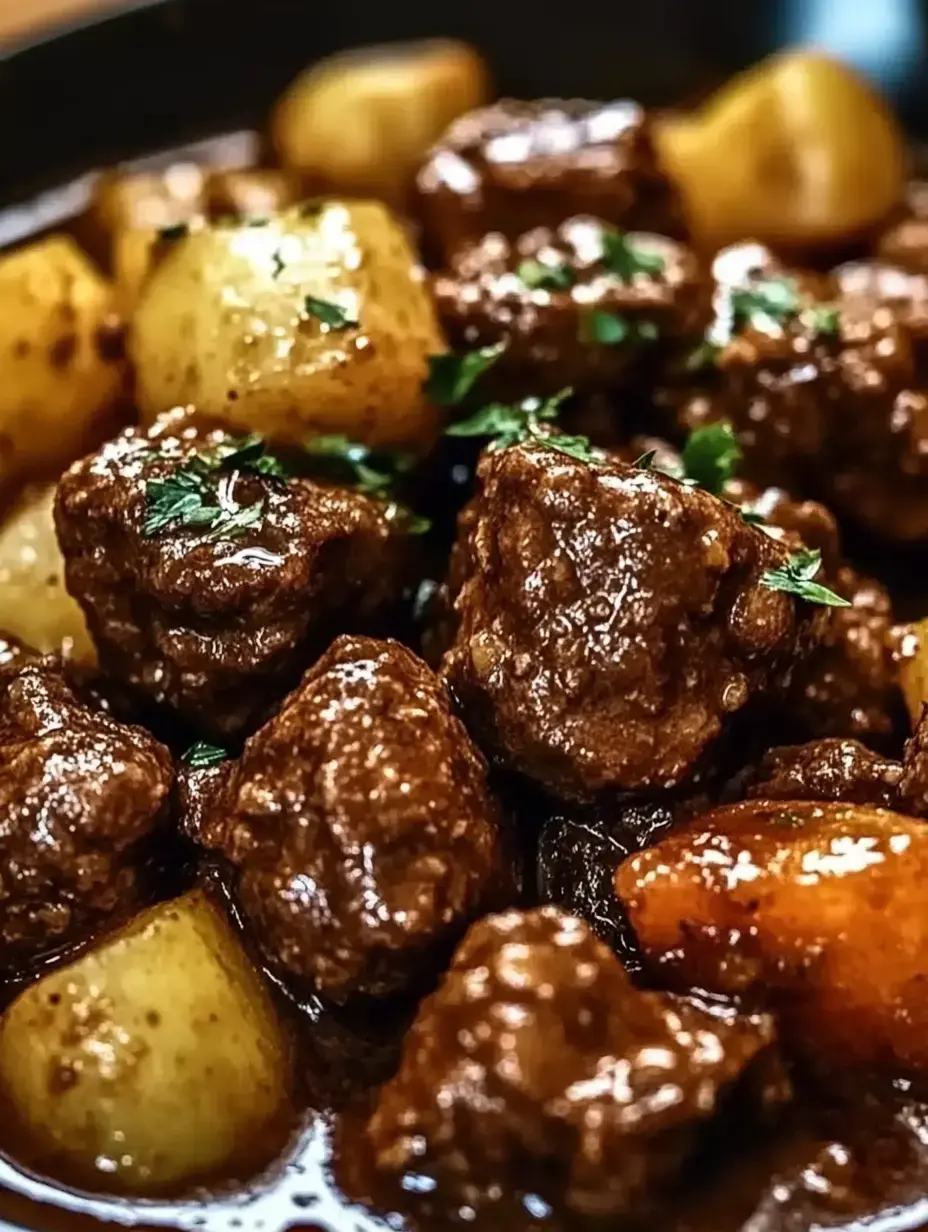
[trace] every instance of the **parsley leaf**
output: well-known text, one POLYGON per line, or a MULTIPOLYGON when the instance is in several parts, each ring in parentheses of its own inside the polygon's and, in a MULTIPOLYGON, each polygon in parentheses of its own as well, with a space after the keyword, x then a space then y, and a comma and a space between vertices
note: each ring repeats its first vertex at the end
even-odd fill
POLYGON ((529 398, 516 405, 490 404, 478 410, 468 418, 451 425, 445 430, 447 436, 466 437, 486 436, 490 438, 487 448, 493 452, 510 448, 521 443, 535 441, 575 459, 589 463, 601 462, 605 456, 586 437, 550 433, 545 426, 557 419, 563 402, 573 393, 572 389, 566 389, 549 399, 529 398))
POLYGON ((535 259, 526 259, 519 266, 516 272, 519 279, 530 289, 561 290, 569 290, 575 283, 575 272, 565 260, 551 265, 535 259))
POLYGON ((638 273, 650 276, 659 276, 665 268, 665 258, 658 253, 645 250, 632 242, 627 234, 616 228, 605 228, 602 237, 602 264, 624 283, 630 283, 638 273))
POLYGON ((279 460, 268 454, 262 437, 256 433, 244 438, 230 438, 191 454, 173 471, 162 478, 148 480, 145 491, 145 508, 142 531, 146 537, 154 537, 168 530, 198 527, 208 528, 207 541, 233 538, 260 524, 266 506, 263 499, 243 507, 234 499, 233 488, 236 473, 248 473, 274 479, 286 479, 287 473, 279 460), (229 472, 220 478, 221 471, 229 472))
POLYGON ((683 448, 682 457, 684 479, 717 496, 722 496, 726 483, 732 479, 742 459, 742 452, 731 426, 728 422, 718 422, 699 427, 691 432, 683 448))
POLYGON ((852 606, 848 601, 813 580, 821 569, 821 552, 817 550, 803 550, 793 553, 784 565, 765 572, 760 579, 762 585, 772 590, 792 594, 808 602, 834 607, 847 607, 852 606))
POLYGON ((634 462, 633 465, 636 469, 647 471, 654 469, 654 463, 658 450, 652 449, 640 455, 634 462))
POLYGON ((461 404, 482 375, 497 362, 505 349, 505 343, 501 343, 476 349, 459 355, 447 354, 429 356, 429 375, 425 385, 426 396, 437 406, 448 407, 461 404))
POLYGON ((183 754, 183 762, 190 767, 196 769, 207 768, 221 763, 228 759, 228 754, 226 750, 220 747, 202 741, 194 744, 183 754))
POLYGON ((688 356, 684 365, 686 372, 698 372, 714 366, 718 354, 721 349, 719 344, 708 339, 704 339, 688 356))
POLYGON ((834 335, 839 332, 840 324, 840 309, 835 305, 824 304, 811 307, 803 315, 803 319, 808 321, 809 325, 816 335, 834 335))
POLYGON ((616 313, 595 309, 581 317, 580 332, 581 342, 616 346, 628 340, 643 341, 655 341, 659 336, 659 328, 654 322, 646 320, 631 320, 616 313))
POLYGON ((189 223, 181 221, 177 223, 168 225, 159 229, 158 233, 158 239, 168 242, 172 242, 186 237, 189 232, 189 223))
POLYGON ((330 434, 317 437, 304 446, 307 456, 317 460, 325 470, 331 469, 347 478, 356 491, 375 499, 391 502, 392 511, 403 518, 408 534, 421 534, 430 529, 431 523, 393 500, 393 491, 399 477, 411 470, 416 460, 414 455, 402 452, 388 453, 375 450, 342 434, 330 434))
POLYGON ((339 304, 318 298, 308 294, 305 298, 305 309, 308 314, 317 318, 322 324, 335 331, 339 331, 357 327, 359 323, 357 319, 350 316, 347 310, 339 304))
POLYGON ((736 323, 747 323, 761 330, 777 329, 799 313, 800 301, 795 279, 783 277, 764 279, 749 287, 732 289, 729 294, 731 311, 736 323))

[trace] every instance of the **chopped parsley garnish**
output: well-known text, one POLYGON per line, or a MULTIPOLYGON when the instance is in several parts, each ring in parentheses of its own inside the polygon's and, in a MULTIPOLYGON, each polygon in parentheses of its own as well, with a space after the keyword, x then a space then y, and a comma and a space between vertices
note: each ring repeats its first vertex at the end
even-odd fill
POLYGON ((821 568, 821 552, 817 550, 803 550, 793 553, 784 565, 765 572, 761 578, 761 584, 769 589, 794 595, 808 602, 833 607, 851 607, 849 602, 832 591, 814 581, 821 568))
POLYGON ((194 769, 201 769, 211 767, 220 764, 228 759, 228 754, 225 749, 205 742, 197 742, 186 751, 183 756, 184 763, 194 769))
POLYGON ((685 369, 690 372, 698 372, 714 366, 716 358, 722 347, 718 344, 706 339, 693 350, 685 361, 685 369))
POLYGON ((169 530, 200 527, 206 531, 205 539, 210 542, 237 537, 260 523, 266 506, 263 498, 248 506, 241 506, 234 496, 235 479, 242 473, 277 479, 286 479, 286 471, 277 459, 267 454, 263 439, 257 433, 244 438, 231 438, 191 454, 172 472, 159 479, 149 480, 146 485, 143 535, 153 537, 169 530))
POLYGON ((320 435, 305 446, 306 455, 320 464, 322 469, 331 473, 333 477, 346 479, 356 491, 375 499, 391 502, 395 513, 403 518, 407 533, 422 534, 430 529, 431 524, 428 519, 417 515, 394 500, 394 488, 399 478, 411 470, 416 460, 414 455, 402 452, 389 453, 375 450, 342 434, 320 435))
POLYGON ((840 325, 840 309, 835 305, 824 304, 811 307, 802 314, 804 319, 807 319, 810 326, 817 335, 833 335, 838 333, 840 325))
POLYGON ((645 320, 631 320, 616 313, 595 309, 581 317, 580 334, 582 342, 612 346, 619 345, 629 340, 642 341, 654 341, 659 337, 658 326, 653 322, 645 320))
POLYGON ((529 398, 516 405, 490 404, 482 408, 466 419, 451 425, 446 431, 446 435, 457 437, 489 437, 488 450, 494 452, 510 448, 521 443, 535 441, 575 459, 588 463, 601 462, 604 455, 592 445, 587 437, 562 434, 551 434, 545 425, 557 420, 563 402, 573 393, 568 389, 549 399, 529 398))
POLYGON ((798 314, 801 306, 798 292, 794 279, 785 277, 764 279, 747 288, 732 288, 728 296, 735 324, 749 324, 756 328, 764 330, 776 330, 798 314))
POLYGON ((321 299, 308 294, 305 298, 305 309, 308 314, 318 319, 322 324, 335 331, 339 331, 357 327, 359 322, 356 318, 351 317, 346 309, 337 303, 321 299))
POLYGON ((691 432, 682 451, 683 476, 684 480, 705 490, 718 497, 722 496, 726 485, 734 476, 742 458, 742 452, 731 426, 728 422, 718 422, 699 427, 691 432))
POLYGON ((568 290, 575 284, 575 273, 567 262, 561 261, 555 264, 544 263, 536 259, 526 259, 519 266, 516 272, 519 279, 530 289, 559 290, 568 290))
POLYGON ((284 270, 286 264, 284 260, 280 248, 274 250, 272 257, 272 277, 276 280, 284 270))
POLYGON ((651 471, 654 467, 654 462, 658 452, 655 448, 642 454, 634 461, 633 466, 637 469, 645 471, 651 471))
POLYGON ((505 343, 479 348, 462 354, 450 354, 434 355, 429 357, 429 375, 425 384, 426 395, 437 406, 448 407, 460 405, 467 397, 480 377, 496 363, 505 349, 505 343))
POLYGON ((608 228, 603 230, 602 243, 602 264, 624 283, 630 283, 638 273, 656 277, 661 274, 665 267, 665 260, 659 253, 646 251, 631 241, 627 234, 615 228, 608 228))

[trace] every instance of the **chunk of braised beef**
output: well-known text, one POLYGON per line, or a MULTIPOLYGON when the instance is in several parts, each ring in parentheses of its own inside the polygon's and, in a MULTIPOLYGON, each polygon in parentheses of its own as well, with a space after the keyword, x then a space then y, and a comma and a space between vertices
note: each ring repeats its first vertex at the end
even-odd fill
POLYGON ((163 417, 147 432, 132 428, 68 471, 59 482, 55 521, 65 560, 67 586, 83 608, 104 669, 119 682, 180 717, 197 732, 227 740, 254 728, 275 706, 337 631, 376 628, 395 607, 403 587, 408 536, 390 506, 351 490, 305 478, 283 479, 242 466, 208 478, 206 507, 226 506, 228 531, 173 519, 151 528, 151 491, 172 482, 179 502, 192 463, 237 443, 222 430, 200 422, 191 412, 177 411, 163 417))
POLYGON ((883 231, 876 243, 876 255, 883 260, 897 265, 912 273, 928 273, 928 183, 922 180, 914 180, 907 187, 905 205, 901 216, 883 231))
POLYGON ((820 498, 842 515, 887 540, 912 542, 928 538, 928 397, 923 376, 928 330, 924 290, 919 295, 910 279, 901 299, 898 286, 891 292, 885 278, 839 273, 829 284, 783 268, 747 272, 735 263, 736 281, 729 281, 723 255, 715 262, 717 318, 708 335, 716 344, 703 352, 703 362, 689 387, 672 384, 658 393, 658 403, 669 408, 680 430, 722 419, 732 422, 745 455, 745 475, 761 485, 777 485, 820 498))
POLYGON ((734 1094, 744 1095, 744 1120, 785 1095, 782 1079, 773 1069, 773 1031, 770 1019, 716 1016, 685 1000, 636 990, 615 957, 582 922, 550 906, 527 913, 514 911, 484 919, 467 934, 441 987, 424 1002, 406 1038, 399 1072, 381 1091, 366 1133, 378 1170, 408 1192, 424 1193, 423 1211, 469 1208, 489 1225, 512 1193, 534 1194, 570 1214, 634 1217, 651 1215, 671 1190, 696 1143, 734 1094))
POLYGON ((641 963, 633 933, 614 891, 615 869, 631 854, 655 843, 672 828, 675 818, 675 808, 669 803, 631 801, 556 812, 545 821, 539 840, 537 856, 538 893, 542 903, 551 903, 584 920, 598 937, 616 953, 627 971, 640 971, 641 963))
POLYGON ((928 921, 921 907, 928 860, 928 828, 923 820, 860 804, 751 800, 699 816, 648 850, 631 856, 616 871, 616 891, 630 918, 649 971, 656 980, 682 990, 697 987, 726 996, 738 995, 777 1014, 787 1046, 823 1075, 904 1075, 924 1083, 928 1062, 928 987, 924 977, 928 955, 928 921))
POLYGON ((493 231, 512 239, 538 226, 553 227, 574 214, 590 214, 628 230, 646 230, 679 238, 687 233, 681 194, 661 164, 647 114, 637 103, 624 101, 548 100, 528 101, 505 100, 457 118, 429 154, 416 179, 416 209, 423 228, 426 254, 438 264, 448 264, 461 249, 493 231))
POLYGON ((427 981, 473 918, 515 898, 515 879, 506 853, 499 809, 488 787, 485 763, 450 708, 450 699, 438 678, 413 654, 396 642, 341 636, 307 674, 276 716, 246 742, 241 758, 220 768, 205 799, 203 778, 196 782, 188 826, 193 838, 226 858, 233 873, 233 892, 248 929, 270 966, 294 984, 341 1002, 355 994, 378 996, 427 981))
POLYGON ((60 662, 32 654, 19 647, 17 653, 5 653, 0 668, 0 975, 27 970, 38 960, 86 939, 94 929, 125 916, 144 902, 142 870, 152 841, 166 820, 173 773, 171 755, 141 728, 123 725, 83 704, 67 685, 60 662))
POLYGON ((609 460, 591 463, 559 452, 550 442, 537 441, 483 455, 478 494, 462 517, 457 557, 456 634, 441 667, 473 735, 498 761, 525 774, 561 798, 585 800, 604 792, 661 790, 701 778, 719 744, 741 720, 782 694, 794 669, 814 643, 827 619, 822 611, 762 584, 763 573, 786 562, 789 549, 745 522, 730 504, 660 473, 609 460))
POLYGON ((812 800, 861 804, 879 808, 894 809, 900 804, 899 789, 903 769, 900 763, 883 757, 855 740, 831 738, 796 746, 786 746, 770 750, 759 763, 733 785, 731 798, 750 798, 766 800, 812 800))
POLYGON ((568 386, 580 394, 621 392, 642 386, 668 358, 692 352, 707 327, 711 309, 710 285, 691 250, 672 240, 655 234, 620 234, 594 217, 577 216, 553 227, 539 227, 512 240, 494 231, 458 251, 450 269, 437 273, 432 283, 442 327, 453 349, 460 351, 503 343, 505 350, 480 383, 488 397, 511 401, 533 396, 551 396, 568 386), (610 259, 610 243, 619 250, 610 259))

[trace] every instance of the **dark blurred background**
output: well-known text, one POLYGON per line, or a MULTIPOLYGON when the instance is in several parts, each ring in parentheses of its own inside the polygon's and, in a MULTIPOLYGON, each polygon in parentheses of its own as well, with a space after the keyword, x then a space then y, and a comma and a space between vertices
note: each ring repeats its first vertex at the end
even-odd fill
POLYGON ((928 0, 586 0, 544 7, 540 0, 444 0, 434 7, 416 0, 137 0, 117 8, 117 15, 50 40, 47 34, 7 50, 0 71, 0 200, 9 201, 89 166, 226 128, 257 123, 281 88, 306 62, 338 48, 380 40, 442 34, 468 38, 490 55, 503 93, 636 97, 661 105, 696 99, 737 69, 784 45, 803 42, 832 50, 865 71, 891 97, 913 134, 928 136, 928 0))

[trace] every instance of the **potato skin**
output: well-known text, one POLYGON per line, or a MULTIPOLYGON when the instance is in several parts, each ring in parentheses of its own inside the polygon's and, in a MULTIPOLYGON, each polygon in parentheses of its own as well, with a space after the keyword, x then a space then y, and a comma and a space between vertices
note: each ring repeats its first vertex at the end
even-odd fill
POLYGON ((10 1141, 19 1160, 75 1185, 142 1195, 172 1192, 221 1173, 251 1172, 272 1157, 289 1122, 290 1059, 287 1041, 267 992, 224 917, 202 892, 154 907, 70 964, 39 981, 21 994, 0 1019, 0 1093, 14 1120, 10 1141))
POLYGON ((0 523, 0 627, 42 653, 63 653, 66 658, 82 662, 95 662, 96 655, 81 609, 67 591, 64 576, 64 563, 55 531, 53 513, 56 484, 27 486, 0 523))
POLYGON ((295 80, 274 110, 271 129, 272 141, 284 165, 298 170, 312 188, 363 197, 372 196, 401 206, 410 190, 416 170, 432 143, 455 118, 489 101, 489 75, 482 57, 467 44, 450 39, 428 39, 410 42, 358 48, 332 56, 312 66, 295 80))
POLYGON ((138 404, 145 422, 176 405, 189 403, 233 429, 260 432, 269 439, 300 444, 321 433, 341 433, 375 446, 428 447, 436 431, 436 414, 421 391, 429 355, 445 349, 422 272, 400 224, 377 202, 329 202, 290 209, 259 225, 230 223, 195 229, 171 245, 148 282, 132 322, 131 353, 136 367, 138 404), (334 329, 307 310, 307 295, 340 307, 357 325, 334 329))
POLYGON ((923 907, 928 867, 928 825, 889 810, 844 804, 756 800, 714 810, 623 864, 616 870, 615 885, 650 966, 678 988, 700 987, 713 992, 759 997, 766 1008, 778 1013, 790 1047, 823 1069, 863 1067, 928 1072, 928 918, 923 907))
POLYGON ((53 235, 0 257, 0 359, 5 377, 0 388, 0 487, 13 478, 32 473, 55 473, 103 434, 124 385, 124 369, 119 346, 112 288, 68 237, 53 235))

